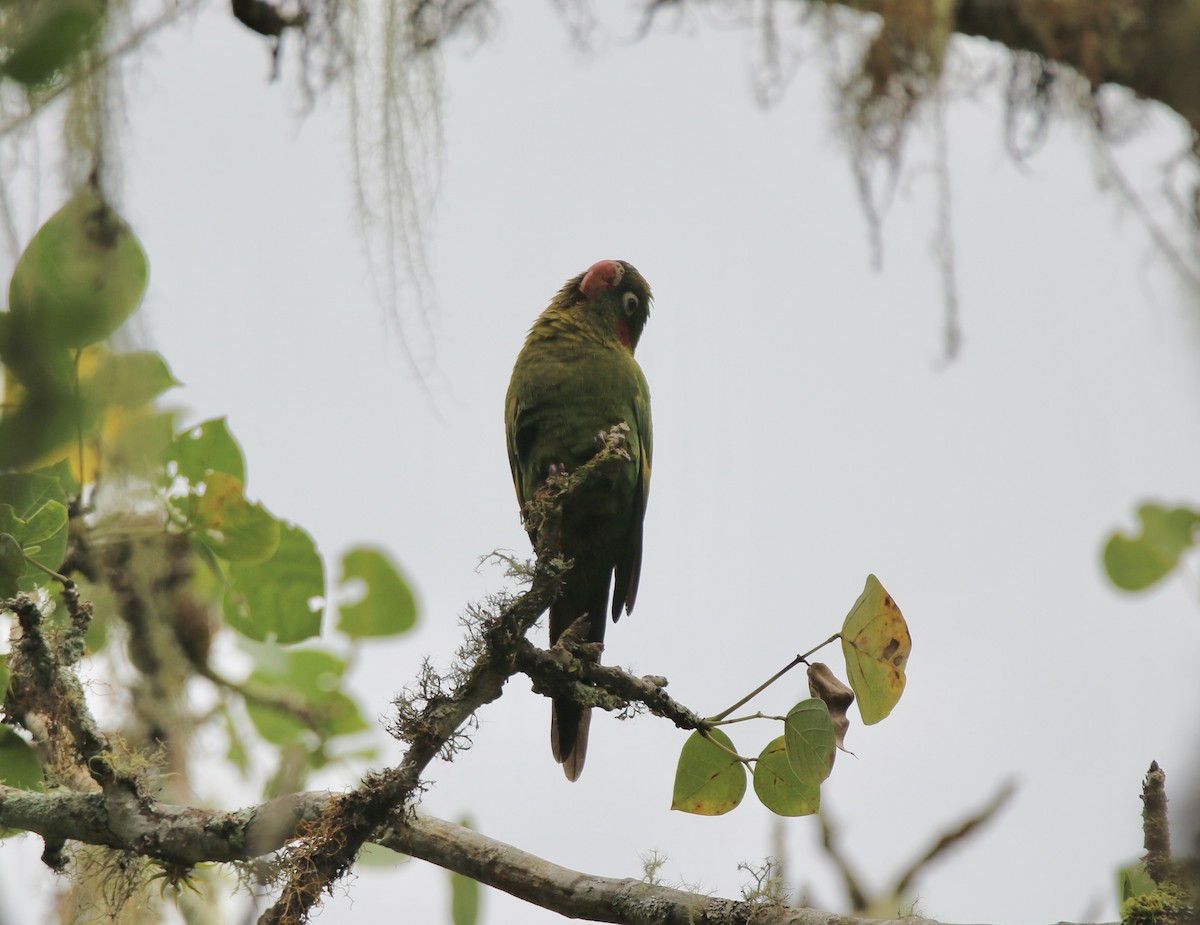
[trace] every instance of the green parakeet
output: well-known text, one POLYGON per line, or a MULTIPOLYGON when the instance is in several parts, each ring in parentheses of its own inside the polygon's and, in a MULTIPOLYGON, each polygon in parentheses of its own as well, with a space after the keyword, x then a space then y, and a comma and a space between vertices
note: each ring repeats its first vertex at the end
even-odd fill
MULTIPOLYGON (((572 623, 586 614, 588 642, 603 643, 614 576, 611 610, 613 621, 634 608, 642 557, 643 522, 651 473, 652 431, 648 385, 633 355, 649 314, 651 291, 643 276, 626 261, 602 260, 566 283, 534 323, 516 361, 506 399, 506 430, 508 454, 518 500, 523 508, 553 468, 573 470, 594 456, 605 433, 623 421, 629 428, 625 446, 631 462, 617 465, 587 482, 563 507, 562 556, 573 561, 559 596, 550 609, 550 639, 552 646, 572 623)), ((553 700, 551 739, 552 753, 572 782, 580 776, 586 755, 591 712, 568 698, 553 700)))

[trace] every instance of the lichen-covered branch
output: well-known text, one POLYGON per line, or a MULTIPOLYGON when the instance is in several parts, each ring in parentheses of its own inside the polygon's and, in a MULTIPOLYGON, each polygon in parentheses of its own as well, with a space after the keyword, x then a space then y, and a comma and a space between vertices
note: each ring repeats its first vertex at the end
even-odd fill
MULTIPOLYGON (((934 925, 929 919, 909 918, 890 923, 793 907, 757 899, 734 900, 680 890, 631 878, 611 878, 575 871, 453 823, 422 815, 412 815, 372 835, 372 841, 472 878, 521 899, 566 916, 600 922, 669 925, 934 925)), ((282 848, 300 829, 320 818, 337 799, 326 791, 295 794, 233 812, 108 800, 101 794, 81 794, 68 791, 37 793, 0 786, 0 826, 15 826, 53 838, 68 838, 93 844, 144 851, 161 859, 191 865, 206 861, 242 861, 282 848)))
POLYGON ((291 875, 276 903, 261 916, 261 925, 290 925, 304 921, 322 893, 349 870, 363 844, 382 826, 402 824, 426 767, 443 750, 451 749, 459 731, 481 707, 501 696, 504 683, 515 673, 518 643, 556 597, 567 564, 562 562, 559 541, 562 500, 604 468, 629 461, 623 448, 625 427, 613 427, 597 455, 573 472, 553 475, 531 501, 525 514, 527 525, 535 525, 537 562, 529 589, 484 619, 466 653, 468 661, 450 674, 450 688, 443 691, 434 679, 426 678, 419 693, 420 706, 403 698, 396 703, 400 714, 393 731, 409 745, 399 766, 367 776, 356 790, 336 798, 320 818, 302 827, 300 842, 288 852, 291 875))
POLYGON ((689 730, 706 728, 705 720, 685 706, 673 700, 665 691, 666 679, 652 676, 637 677, 618 667, 604 665, 585 659, 572 658, 558 646, 546 651, 521 638, 517 643, 514 662, 518 670, 530 677, 534 692, 548 696, 568 696, 588 705, 611 711, 628 711, 640 703, 657 715, 672 722, 681 729, 689 730))
POLYGON ((26 594, 0 602, 0 612, 11 612, 16 616, 19 632, 15 635, 9 664, 10 678, 7 690, 1 692, 0 713, 6 722, 18 723, 33 734, 35 746, 52 782, 77 784, 80 779, 90 778, 99 786, 112 779, 103 756, 109 749, 109 745, 88 709, 79 680, 71 669, 84 652, 83 640, 91 615, 90 606, 79 600, 76 583, 67 581, 63 592, 71 622, 65 631, 52 637, 44 631, 44 616, 38 605, 26 594))
POLYGON ((230 812, 167 804, 141 799, 128 790, 82 793, 65 789, 42 792, 17 789, 0 784, 0 828, 17 828, 40 835, 49 842, 73 841, 131 851, 165 861, 190 866, 208 861, 227 862, 249 860, 279 849, 294 837, 298 826, 317 817, 332 799, 329 793, 317 792, 286 795, 253 807, 230 812))

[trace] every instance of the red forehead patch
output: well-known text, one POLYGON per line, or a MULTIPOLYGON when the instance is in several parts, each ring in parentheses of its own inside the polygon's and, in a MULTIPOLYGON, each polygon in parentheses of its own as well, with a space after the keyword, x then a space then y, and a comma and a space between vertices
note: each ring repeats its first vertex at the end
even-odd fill
POLYGON ((600 293, 607 291, 619 284, 624 274, 624 268, 619 262, 612 260, 602 260, 592 265, 586 273, 579 285, 579 289, 586 299, 590 300, 600 293))

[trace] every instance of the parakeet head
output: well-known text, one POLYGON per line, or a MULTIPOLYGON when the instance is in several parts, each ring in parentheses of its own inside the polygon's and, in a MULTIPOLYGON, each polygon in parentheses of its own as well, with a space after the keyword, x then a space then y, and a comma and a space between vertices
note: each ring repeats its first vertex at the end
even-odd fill
POLYGON ((618 341, 632 351, 636 346, 648 318, 652 294, 647 282, 634 266, 625 261, 601 260, 566 284, 556 298, 554 304, 576 315, 578 322, 618 341))

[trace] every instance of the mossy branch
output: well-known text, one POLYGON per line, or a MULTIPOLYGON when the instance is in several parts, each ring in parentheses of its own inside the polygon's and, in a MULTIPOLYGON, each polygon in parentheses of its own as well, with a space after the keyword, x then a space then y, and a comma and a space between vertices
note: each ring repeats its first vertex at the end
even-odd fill
POLYGON ((557 597, 565 568, 559 542, 563 500, 605 467, 629 458, 623 447, 627 426, 619 425, 607 434, 597 455, 574 472, 553 474, 526 507, 525 520, 535 541, 537 564, 528 589, 484 620, 468 653, 472 663, 460 666, 450 677, 450 690, 444 690, 427 676, 416 707, 407 697, 397 701, 400 714, 393 731, 409 745, 399 766, 367 776, 356 790, 336 798, 319 819, 305 825, 301 841, 287 853, 291 875, 276 903, 259 918, 262 925, 291 925, 304 921, 319 900, 350 868, 363 845, 381 828, 403 824, 426 767, 440 752, 451 750, 460 730, 481 707, 500 697, 506 681, 517 671, 517 657, 524 635, 557 597))
MULTIPOLYGON (((931 920, 912 917, 888 922, 754 900, 733 900, 677 889, 632 878, 611 878, 575 871, 453 823, 424 815, 412 814, 371 835, 374 842, 437 865, 566 916, 600 922, 677 925, 934 925, 931 920)), ((0 786, 0 825, 12 825, 50 837, 69 838, 116 848, 152 847, 154 857, 188 865, 209 861, 244 861, 274 850, 320 820, 340 799, 324 791, 294 794, 233 812, 106 799, 103 795, 67 792, 36 793, 0 786)))
POLYGON ((1150 766, 1144 781, 1141 798, 1143 802, 1143 834, 1145 851, 1144 864, 1151 879, 1160 884, 1169 881, 1172 871, 1172 866, 1165 786, 1165 774, 1155 760, 1150 766))
POLYGON ((9 663, 10 680, 2 705, 6 721, 20 724, 32 733, 53 782, 78 784, 89 776, 97 785, 106 786, 115 782, 116 776, 108 759, 111 747, 88 708, 81 684, 71 668, 83 654, 83 640, 91 615, 90 605, 80 601, 75 583, 67 580, 63 593, 71 622, 64 632, 51 637, 44 630, 44 616, 36 603, 25 594, 0 602, 0 611, 12 612, 17 618, 19 630, 9 663))

